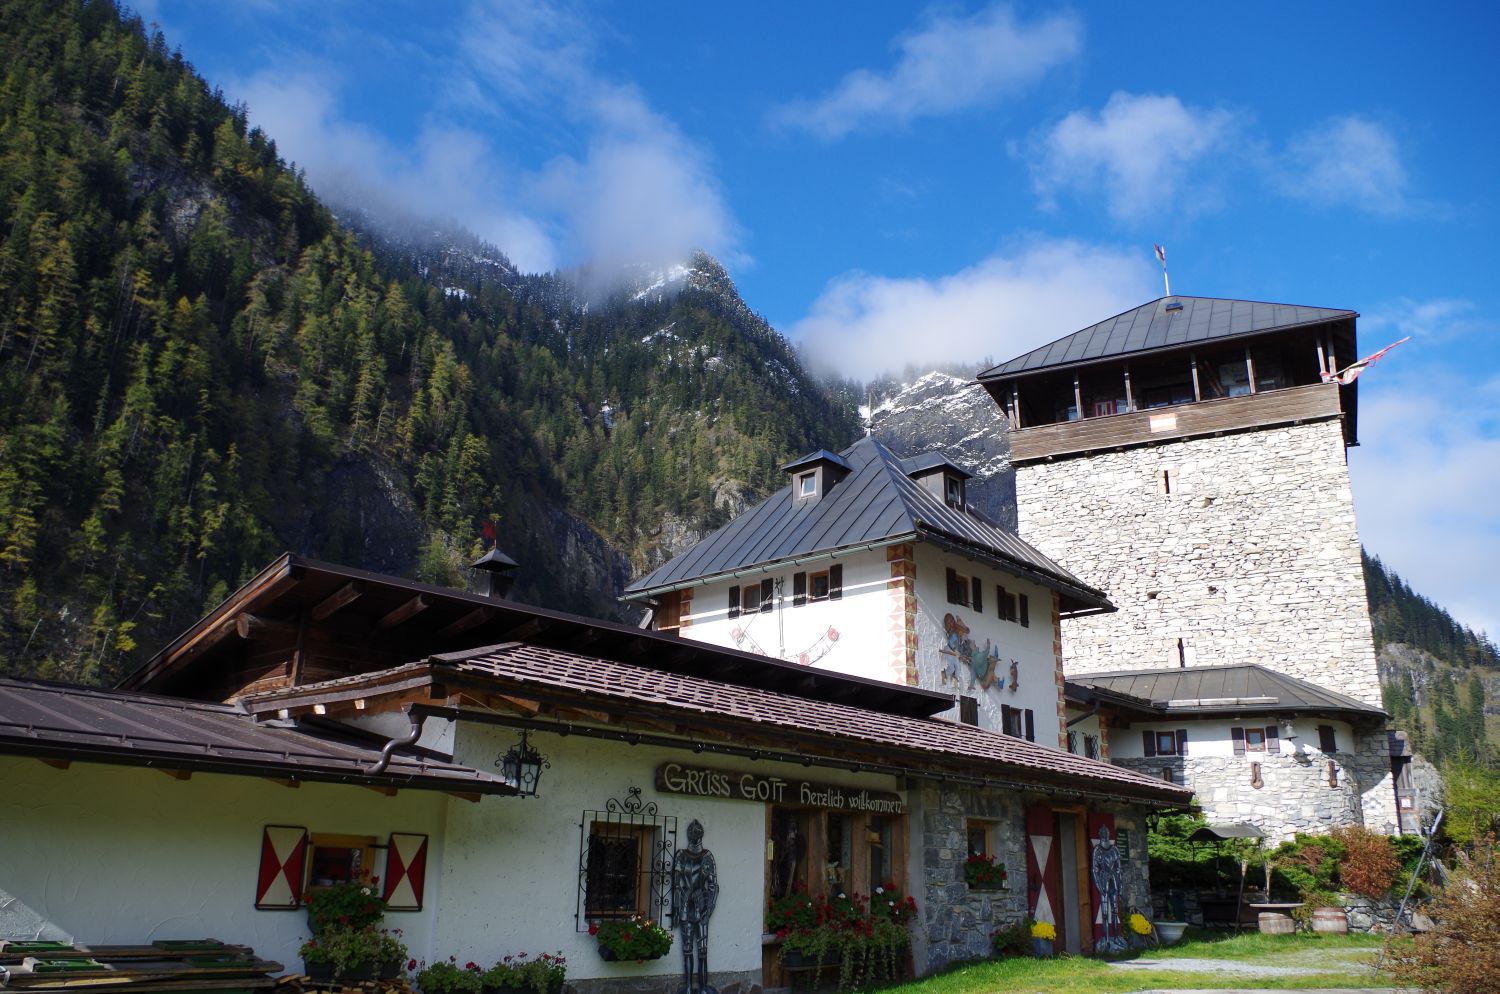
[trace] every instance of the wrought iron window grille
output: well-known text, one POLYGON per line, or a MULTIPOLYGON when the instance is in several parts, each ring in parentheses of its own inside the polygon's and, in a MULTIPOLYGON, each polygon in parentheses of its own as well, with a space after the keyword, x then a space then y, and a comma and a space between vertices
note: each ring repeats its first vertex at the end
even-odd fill
POLYGON ((671 885, 671 867, 677 839, 677 817, 660 814, 656 802, 643 800, 639 786, 630 786, 624 799, 609 798, 602 809, 584 809, 580 823, 578 891, 575 919, 577 932, 587 931, 591 921, 641 914, 669 925, 671 885))

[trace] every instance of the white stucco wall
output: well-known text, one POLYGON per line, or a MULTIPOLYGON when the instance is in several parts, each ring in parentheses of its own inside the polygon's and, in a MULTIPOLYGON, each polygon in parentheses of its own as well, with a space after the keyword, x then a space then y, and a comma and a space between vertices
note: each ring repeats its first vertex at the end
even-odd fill
MULTIPOLYGON (((760 971, 766 843, 766 805, 740 800, 691 796, 656 791, 655 770, 669 761, 887 791, 895 790, 895 778, 702 754, 574 736, 534 734, 531 741, 552 763, 541 781, 539 798, 468 806, 456 801, 451 809, 437 923, 444 944, 437 955, 488 963, 507 953, 563 952, 569 962, 569 980, 669 975, 682 971, 677 941, 668 957, 645 963, 605 963, 598 955, 596 942, 577 928, 581 821, 585 810, 604 810, 609 799, 626 800, 630 786, 640 786, 642 799, 677 820, 677 846, 687 846, 686 826, 694 817, 704 825, 704 846, 715 854, 720 893, 711 924, 709 968, 712 972, 760 971)), ((457 737, 457 761, 484 767, 517 739, 510 729, 461 722, 457 737)))
POLYGON ((890 682, 905 682, 905 674, 892 664, 890 650, 890 569, 883 548, 794 567, 776 567, 765 573, 755 572, 731 581, 721 581, 695 588, 687 626, 680 630, 683 637, 794 661, 804 652, 818 656, 808 662, 816 668, 890 682), (810 601, 801 607, 793 607, 793 575, 798 572, 814 573, 826 570, 833 561, 843 566, 843 594, 839 600, 810 601), (757 584, 766 577, 781 582, 780 595, 771 611, 728 618, 728 592, 731 587, 757 584), (829 634, 830 629, 837 633, 835 642, 829 634))
MULTIPOLYGON (((152 769, 76 763, 61 771, 30 758, 0 757, 0 779, 7 799, 0 807, 0 936, 71 940, 92 943, 141 944, 160 939, 210 937, 251 946, 263 957, 282 962, 290 973, 301 971, 297 950, 309 934, 304 911, 258 911, 254 904, 264 825, 304 825, 310 832, 372 836, 382 845, 392 832, 429 834, 429 867, 443 865, 443 827, 449 798, 435 792, 403 791, 390 798, 360 787, 307 783, 294 790, 259 778, 199 773, 181 782, 152 769)), ((429 872, 424 912, 387 914, 386 927, 402 928, 413 956, 430 959, 433 915, 441 882, 429 872)), ((383 857, 377 851, 374 869, 383 875, 383 857)))
POLYGON ((1318 725, 1330 725, 1334 728, 1336 745, 1340 752, 1353 753, 1356 742, 1353 731, 1347 722, 1326 719, 1306 718, 1294 722, 1295 739, 1285 738, 1278 719, 1273 716, 1263 715, 1232 719, 1214 718, 1182 719, 1155 722, 1132 722, 1129 728, 1116 729, 1111 740, 1111 755, 1113 759, 1145 759, 1142 731, 1172 731, 1185 728, 1188 732, 1187 753, 1190 758, 1234 756, 1231 728, 1277 726, 1281 754, 1290 755, 1298 753, 1319 758, 1324 756, 1319 747, 1318 725))
POLYGON ((1036 743, 1056 748, 1059 742, 1058 700, 1060 695, 1053 646, 1052 594, 1043 587, 977 562, 922 543, 916 546, 917 650, 919 685, 925 689, 978 698, 981 728, 1001 730, 1001 705, 1034 710, 1036 743), (976 678, 971 664, 942 652, 946 644, 944 617, 950 613, 969 628, 968 637, 982 653, 987 643, 998 654, 993 685, 985 689, 976 678), (979 577, 983 585, 982 611, 947 603, 946 570, 951 567, 962 577, 979 577), (1029 627, 999 618, 996 584, 1015 594, 1026 594, 1029 600, 1029 627), (1012 684, 1010 662, 1015 661, 1019 687, 1012 684), (956 663, 957 680, 949 675, 949 660, 956 663))

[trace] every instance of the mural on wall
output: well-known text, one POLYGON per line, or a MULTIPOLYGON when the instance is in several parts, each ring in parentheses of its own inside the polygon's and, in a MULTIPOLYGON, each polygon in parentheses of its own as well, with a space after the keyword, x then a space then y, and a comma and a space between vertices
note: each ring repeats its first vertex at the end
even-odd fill
MULTIPOLYGON (((840 638, 840 632, 831 625, 818 639, 805 649, 791 653, 783 652, 779 658, 786 659, 794 659, 799 665, 808 666, 820 660, 835 648, 840 638)), ((730 634, 736 648, 765 656, 773 655, 763 648, 749 631, 748 625, 733 628, 730 634)))
MULTIPOLYGON (((987 637, 980 648, 970 636, 970 630, 965 621, 948 612, 943 618, 944 642, 939 651, 944 660, 940 676, 941 682, 987 689, 996 686, 1004 687, 1005 680, 999 677, 999 651, 987 637)), ((1015 664, 1012 662, 1012 679, 1015 674, 1015 664)))
POLYGON ((1121 854, 1112 836, 1113 818, 1091 813, 1090 824, 1092 853, 1090 863, 1090 875, 1096 911, 1094 925, 1096 952, 1122 952, 1128 947, 1123 932, 1120 910, 1120 901, 1123 888, 1123 871, 1121 854))
POLYGON ((680 932, 683 961, 684 983, 678 994, 719 994, 708 981, 707 956, 709 922, 716 905, 719 888, 714 856, 703 844, 704 828, 696 818, 687 827, 688 846, 676 849, 671 868, 673 922, 680 932))

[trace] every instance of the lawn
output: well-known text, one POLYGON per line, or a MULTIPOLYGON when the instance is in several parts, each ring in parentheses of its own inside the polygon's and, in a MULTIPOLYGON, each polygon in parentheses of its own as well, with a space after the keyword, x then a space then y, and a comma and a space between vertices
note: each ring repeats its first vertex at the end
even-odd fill
POLYGON ((1019 958, 964 964, 923 980, 886 989, 889 994, 1000 994, 1013 991, 1040 994, 1105 994, 1161 988, 1205 988, 1252 987, 1277 990, 1390 986, 1389 981, 1374 975, 1371 968, 1380 951, 1381 939, 1369 936, 1276 936, 1253 934, 1233 935, 1192 932, 1176 947, 1144 950, 1113 959, 1118 963, 1142 963, 1125 969, 1098 958, 1064 956, 1048 960, 1019 958), (1204 969, 1192 960, 1217 960, 1243 965, 1237 973, 1204 969), (1143 961, 1160 962, 1159 966, 1146 966, 1143 961))

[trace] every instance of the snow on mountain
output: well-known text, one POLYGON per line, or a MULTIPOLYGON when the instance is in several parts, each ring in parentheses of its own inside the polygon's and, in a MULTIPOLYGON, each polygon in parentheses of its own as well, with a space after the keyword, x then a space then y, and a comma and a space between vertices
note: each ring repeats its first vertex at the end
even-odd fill
POLYGON ((1016 529, 1015 478, 1010 464, 1010 443, 1005 416, 983 388, 974 380, 936 371, 923 375, 883 398, 875 398, 861 410, 867 429, 900 456, 907 457, 937 449, 974 475, 967 487, 968 502, 976 509, 1009 530, 1016 529))

